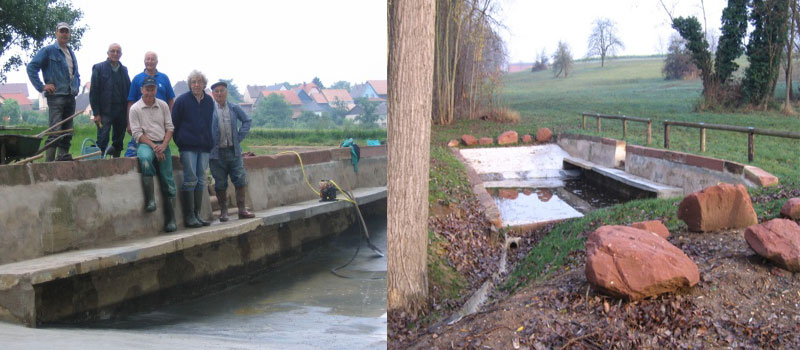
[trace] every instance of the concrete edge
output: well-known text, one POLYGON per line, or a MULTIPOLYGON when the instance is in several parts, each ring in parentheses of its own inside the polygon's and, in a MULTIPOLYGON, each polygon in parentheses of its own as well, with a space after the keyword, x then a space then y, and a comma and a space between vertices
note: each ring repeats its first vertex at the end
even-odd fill
POLYGON ((484 213, 495 228, 502 228, 503 224, 499 209, 489 193, 487 192, 483 182, 477 172, 469 164, 460 152, 459 148, 452 147, 450 149, 453 154, 465 167, 471 186, 473 192, 476 196, 484 209, 484 213))

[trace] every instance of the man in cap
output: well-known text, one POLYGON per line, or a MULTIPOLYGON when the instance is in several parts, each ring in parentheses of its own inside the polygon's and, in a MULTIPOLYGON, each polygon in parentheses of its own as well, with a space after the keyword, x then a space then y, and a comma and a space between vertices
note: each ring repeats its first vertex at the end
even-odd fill
POLYGON ((210 168, 215 184, 215 191, 220 207, 219 221, 223 222, 228 220, 227 194, 228 176, 235 188, 239 219, 256 217, 255 215, 247 210, 245 202, 247 181, 242 159, 240 142, 247 136, 252 120, 238 105, 226 103, 228 91, 226 82, 220 81, 211 85, 212 95, 215 102, 214 118, 212 120, 212 136, 214 140, 214 148, 210 151, 209 162, 210 168))
MULTIPOLYGON (((27 66, 27 73, 30 81, 36 90, 43 93, 47 99, 49 114, 49 124, 52 126, 75 113, 75 96, 79 93, 80 79, 76 57, 72 49, 66 46, 70 39, 70 25, 64 22, 57 23, 56 34, 57 42, 45 47, 36 54, 27 66), (44 82, 38 77, 41 70, 44 82)), ((71 143, 72 134, 62 137, 57 144, 46 151, 46 161, 53 161, 57 155, 61 157, 68 154, 71 143)), ((71 119, 53 130, 53 131, 72 129, 73 123, 71 119)))
POLYGON ((138 142, 137 157, 140 164, 146 204, 146 211, 151 212, 156 210, 153 176, 158 174, 162 193, 165 197, 164 206, 165 222, 164 231, 173 232, 176 228, 174 209, 176 194, 176 188, 173 176, 172 161, 169 145, 173 135, 174 129, 169 108, 166 102, 156 98, 157 83, 153 77, 148 77, 143 80, 141 90, 142 98, 131 106, 129 113, 130 126, 134 140, 138 142))
POLYGON ((122 54, 121 45, 114 43, 109 46, 107 53, 108 57, 106 61, 94 65, 92 69, 90 96, 90 103, 93 111, 94 121, 98 128, 97 133, 97 144, 100 149, 105 152, 109 142, 109 135, 113 126, 112 146, 113 150, 112 156, 116 158, 120 156, 122 150, 125 131, 128 127, 127 108, 127 99, 131 83, 127 68, 119 62, 122 54))
MULTIPOLYGON (((144 63, 145 67, 144 71, 138 74, 133 78, 130 91, 128 97, 128 108, 141 98, 140 88, 143 81, 146 77, 153 77, 157 83, 156 98, 166 101, 171 111, 174 103, 175 95, 171 82, 167 75, 157 70, 158 58, 157 54, 152 51, 148 51, 144 57, 144 63)), ((126 152, 126 156, 135 156, 137 147, 135 142, 132 138, 128 145, 128 149, 131 154, 126 152)))

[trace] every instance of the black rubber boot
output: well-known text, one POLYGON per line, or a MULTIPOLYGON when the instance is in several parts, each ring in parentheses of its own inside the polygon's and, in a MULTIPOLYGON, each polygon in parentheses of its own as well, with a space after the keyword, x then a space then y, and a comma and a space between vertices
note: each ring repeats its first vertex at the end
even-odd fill
POLYGON ((238 215, 239 219, 254 218, 255 214, 250 212, 246 209, 246 205, 245 201, 246 197, 246 187, 235 187, 236 195, 236 199, 238 210, 238 215))
POLYGON ((165 221, 164 232, 173 232, 177 230, 177 226, 176 224, 174 208, 175 204, 175 198, 165 197, 164 204, 164 211, 165 221))
POLYGON ((148 212, 152 212, 156 210, 156 203, 154 197, 154 181, 153 176, 142 176, 142 182, 144 190, 145 202, 146 207, 144 209, 148 212))
POLYGON ((202 205, 203 199, 203 190, 199 190, 194 192, 194 212, 196 219, 200 222, 202 226, 209 226, 211 223, 202 219, 201 212, 202 205))
POLYGON ((184 217, 184 225, 189 228, 201 227, 202 223, 199 221, 195 215, 195 205, 194 192, 190 191, 181 191, 181 197, 183 209, 184 217))

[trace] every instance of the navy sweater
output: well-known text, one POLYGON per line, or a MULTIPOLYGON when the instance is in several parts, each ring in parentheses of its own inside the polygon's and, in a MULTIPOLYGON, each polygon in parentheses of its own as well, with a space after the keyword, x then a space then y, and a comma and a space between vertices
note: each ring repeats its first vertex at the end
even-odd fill
POLYGON ((203 98, 199 103, 190 91, 179 96, 175 101, 172 113, 172 119, 174 126, 174 134, 173 138, 180 151, 210 152, 214 145, 211 131, 212 125, 212 120, 215 107, 213 100, 209 95, 204 93, 203 98))

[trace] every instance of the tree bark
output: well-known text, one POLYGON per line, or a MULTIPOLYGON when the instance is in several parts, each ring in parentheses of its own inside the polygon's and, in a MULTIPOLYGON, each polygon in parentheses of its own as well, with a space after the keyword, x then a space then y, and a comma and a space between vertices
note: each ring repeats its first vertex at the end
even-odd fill
POLYGON ((428 186, 433 78, 435 32, 434 17, 435 11, 434 0, 388 0, 389 28, 388 101, 388 165, 388 220, 387 224, 388 246, 387 305, 390 312, 404 311, 412 315, 417 315, 426 307, 428 289, 426 268, 427 248, 428 186))
POLYGON ((791 103, 792 77, 792 54, 794 42, 796 10, 796 1, 792 0, 791 5, 791 15, 789 22, 790 38, 787 43, 787 57, 786 80, 785 100, 783 112, 786 115, 794 114, 791 103))

